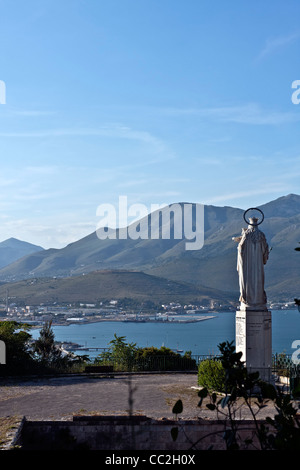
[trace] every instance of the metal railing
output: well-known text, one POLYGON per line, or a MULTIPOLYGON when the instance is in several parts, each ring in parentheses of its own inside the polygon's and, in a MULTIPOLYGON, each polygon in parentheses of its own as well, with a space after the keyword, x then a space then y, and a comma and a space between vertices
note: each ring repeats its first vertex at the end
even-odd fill
POLYGON ((134 358, 120 359, 118 358, 98 361, 98 365, 113 366, 115 371, 187 371, 197 371, 199 364, 202 360, 215 358, 215 356, 207 355, 176 356, 166 355, 156 355, 158 356, 153 356, 134 358))
POLYGON ((291 355, 283 353, 274 353, 272 356, 272 368, 274 372, 285 371, 289 370, 293 365, 291 355))
MULTIPOLYGON (((115 371, 193 371, 197 371, 200 363, 204 360, 209 359, 218 359, 219 356, 215 355, 192 355, 182 356, 178 354, 177 356, 167 355, 161 355, 144 357, 120 359, 121 358, 114 358, 97 361, 98 365, 113 366, 115 371)), ((299 367, 295 368, 290 355, 280 353, 274 353, 272 357, 271 373, 277 375, 289 377, 290 375, 295 376, 300 376, 300 371, 299 367)))

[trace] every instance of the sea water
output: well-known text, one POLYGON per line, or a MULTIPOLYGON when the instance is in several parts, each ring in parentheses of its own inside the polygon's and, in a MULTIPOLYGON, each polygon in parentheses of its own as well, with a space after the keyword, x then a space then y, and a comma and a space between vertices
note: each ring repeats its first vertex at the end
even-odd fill
MULTIPOLYGON (((153 346, 158 348, 164 346, 174 350, 189 351, 194 355, 203 355, 218 354, 219 350, 218 345, 223 341, 235 342, 235 312, 220 312, 212 314, 215 318, 188 323, 174 323, 170 321, 161 322, 131 322, 103 321, 94 323, 78 324, 73 324, 65 326, 52 326, 56 341, 68 341, 77 343, 84 347, 94 348, 92 347, 107 348, 114 335, 125 337, 125 342, 134 343, 139 347, 148 347, 153 346)), ((296 309, 292 310, 272 310, 272 347, 273 353, 283 353, 292 354, 294 350, 292 346, 293 341, 300 340, 300 313, 296 309)), ((94 357, 101 353, 101 351, 85 351, 81 353, 94 357)), ((39 336, 39 329, 30 331, 34 340, 39 336)))

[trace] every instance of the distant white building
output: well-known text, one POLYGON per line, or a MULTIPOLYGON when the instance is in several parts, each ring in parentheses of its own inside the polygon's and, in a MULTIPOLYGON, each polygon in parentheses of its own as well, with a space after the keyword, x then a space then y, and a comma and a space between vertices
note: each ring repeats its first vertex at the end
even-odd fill
POLYGON ((84 318, 78 317, 70 317, 65 319, 67 320, 65 321, 69 321, 78 322, 84 321, 84 318))

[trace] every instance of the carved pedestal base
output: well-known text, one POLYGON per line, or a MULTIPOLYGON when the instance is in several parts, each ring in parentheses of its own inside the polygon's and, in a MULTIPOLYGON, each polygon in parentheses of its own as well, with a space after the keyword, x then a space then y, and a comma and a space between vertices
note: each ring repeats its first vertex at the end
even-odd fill
POLYGON ((236 311, 236 352, 242 352, 243 354, 241 360, 244 361, 249 372, 259 371, 261 379, 267 382, 272 382, 272 324, 271 311, 265 310, 266 311, 246 310, 236 311))

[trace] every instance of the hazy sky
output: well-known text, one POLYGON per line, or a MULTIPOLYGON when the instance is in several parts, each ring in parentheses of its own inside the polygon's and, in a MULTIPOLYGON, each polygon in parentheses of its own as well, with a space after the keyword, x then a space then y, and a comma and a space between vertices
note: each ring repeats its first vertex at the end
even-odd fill
POLYGON ((0 104, 0 241, 12 237, 49 247, 61 247, 94 231, 97 223, 96 208, 105 202, 117 205, 119 196, 127 195, 128 203, 159 204, 183 201, 244 208, 256 206, 290 193, 299 193, 300 169, 300 106, 292 103, 292 82, 300 79, 300 4, 298 0, 253 0, 249 1, 231 0, 53 0, 0 0, 0 79, 6 84, 6 104, 0 104))

